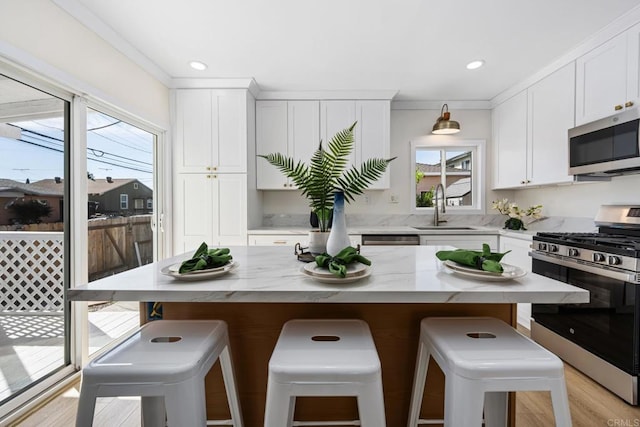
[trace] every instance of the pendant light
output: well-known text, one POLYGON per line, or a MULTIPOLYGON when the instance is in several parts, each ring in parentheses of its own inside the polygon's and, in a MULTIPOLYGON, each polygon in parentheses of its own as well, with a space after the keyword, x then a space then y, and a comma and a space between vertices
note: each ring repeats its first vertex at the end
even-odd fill
POLYGON ((450 114, 448 110, 448 105, 445 103, 442 108, 440 117, 437 120, 433 127, 432 132, 434 134, 454 134, 460 132, 460 124, 456 121, 450 120, 450 114))

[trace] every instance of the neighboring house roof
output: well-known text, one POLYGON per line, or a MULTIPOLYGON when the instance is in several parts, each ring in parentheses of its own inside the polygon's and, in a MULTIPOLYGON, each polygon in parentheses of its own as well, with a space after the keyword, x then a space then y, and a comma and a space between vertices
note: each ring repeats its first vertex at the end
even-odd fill
MULTIPOLYGON (((62 197, 64 194, 63 180, 47 179, 38 181, 28 184, 8 179, 0 179, 0 195, 3 193, 11 193, 11 197, 16 197, 16 193, 21 193, 25 195, 50 196, 58 196, 62 197)), ((137 182, 141 186, 147 187, 136 179, 111 179, 111 183, 104 179, 97 180, 88 180, 88 194, 100 196, 108 192, 133 182, 137 182)))
POLYGON ((462 197, 468 194, 471 190, 471 177, 467 178, 462 178, 453 183, 446 188, 445 193, 447 198, 455 198, 462 197))
MULTIPOLYGON (((60 185, 59 188, 51 187, 52 188, 46 187, 36 186, 35 183, 28 184, 8 179, 0 179, 0 193, 16 193, 17 192, 22 193, 25 195, 50 196, 63 196, 63 189, 60 185)), ((11 197, 16 197, 15 194, 12 194, 11 197)))
MULTIPOLYGON (((428 164, 416 163, 417 169, 426 174, 439 174, 441 170, 440 164, 428 164)), ((451 167, 446 167, 446 173, 451 174, 470 174, 470 171, 451 167)))

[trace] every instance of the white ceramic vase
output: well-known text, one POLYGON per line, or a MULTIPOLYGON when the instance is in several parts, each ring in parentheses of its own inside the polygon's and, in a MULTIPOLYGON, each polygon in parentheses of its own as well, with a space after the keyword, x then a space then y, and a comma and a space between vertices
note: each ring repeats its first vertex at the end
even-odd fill
POLYGON ((340 191, 334 192, 333 215, 333 220, 326 246, 326 252, 331 256, 335 256, 343 249, 351 244, 347 230, 344 206, 344 193, 340 191))

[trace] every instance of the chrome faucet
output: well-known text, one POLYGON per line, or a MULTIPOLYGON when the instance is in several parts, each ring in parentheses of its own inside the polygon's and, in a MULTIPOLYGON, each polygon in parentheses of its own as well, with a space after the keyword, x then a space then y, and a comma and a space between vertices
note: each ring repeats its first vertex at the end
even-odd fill
POLYGON ((440 191, 442 195, 442 203, 441 207, 443 215, 447 211, 445 210, 446 200, 444 186, 440 182, 436 187, 434 194, 434 226, 438 226, 442 223, 447 222, 446 220, 439 220, 439 210, 438 195, 440 191))

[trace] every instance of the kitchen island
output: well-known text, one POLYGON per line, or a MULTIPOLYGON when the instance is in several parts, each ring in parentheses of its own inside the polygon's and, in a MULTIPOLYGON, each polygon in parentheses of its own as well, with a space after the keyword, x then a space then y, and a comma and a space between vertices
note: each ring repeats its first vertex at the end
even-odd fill
MULTIPOLYGON (((226 320, 228 324, 245 425, 251 427, 262 426, 268 361, 283 323, 292 318, 361 318, 369 324, 381 359, 388 427, 406 424, 419 331, 419 320, 426 316, 486 315, 498 318, 516 326, 516 302, 550 303, 580 303, 589 301, 587 291, 534 274, 528 274, 520 279, 497 282, 474 280, 449 272, 435 256, 437 250, 451 248, 427 246, 385 247, 367 246, 362 248, 362 254, 371 260, 370 276, 352 283, 321 283, 302 273, 303 263, 297 261, 292 248, 251 246, 230 248, 237 267, 225 275, 198 281, 180 281, 161 273, 161 269, 191 257, 186 254, 151 264, 69 290, 68 295, 71 301, 163 301, 163 316, 168 319, 207 318, 226 320)), ((296 419, 356 419, 355 398, 299 398, 296 410, 296 419)), ((441 372, 434 366, 426 387, 424 417, 441 418, 443 393, 441 372)), ((217 417, 227 413, 218 365, 207 378, 207 408, 210 416, 217 417)))

